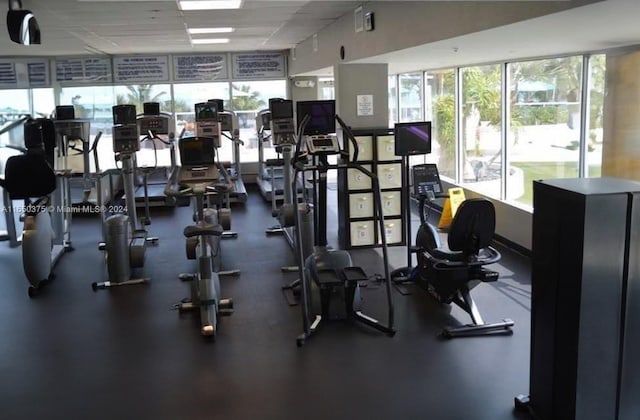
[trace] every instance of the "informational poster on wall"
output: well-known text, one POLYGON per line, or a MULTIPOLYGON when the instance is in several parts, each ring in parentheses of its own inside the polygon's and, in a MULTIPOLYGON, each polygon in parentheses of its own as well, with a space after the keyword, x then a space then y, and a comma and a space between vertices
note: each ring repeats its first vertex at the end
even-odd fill
POLYGON ((56 80, 62 84, 77 83, 110 83, 113 79, 112 74, 111 59, 103 57, 97 57, 83 58, 78 57, 74 58, 56 59, 55 63, 56 69, 56 80))
POLYGON ((136 83, 143 83, 164 82, 169 81, 169 71, 168 56, 121 56, 113 58, 114 78, 114 82, 127 84, 136 83))
POLYGON ((258 79, 281 78, 286 77, 285 58, 282 53, 257 52, 255 53, 238 53, 232 55, 232 73, 233 79, 258 79))
POLYGON ((12 60, 0 60, 0 88, 8 89, 23 88, 38 88, 50 86, 49 67, 49 61, 45 59, 16 59, 12 60))
POLYGON ((227 54, 202 54, 198 55, 173 55, 173 79, 177 82, 190 82, 203 81, 224 80, 228 79, 228 72, 227 67, 228 63, 227 54))
POLYGON ((373 95, 357 95, 357 116, 374 116, 373 103, 373 95))

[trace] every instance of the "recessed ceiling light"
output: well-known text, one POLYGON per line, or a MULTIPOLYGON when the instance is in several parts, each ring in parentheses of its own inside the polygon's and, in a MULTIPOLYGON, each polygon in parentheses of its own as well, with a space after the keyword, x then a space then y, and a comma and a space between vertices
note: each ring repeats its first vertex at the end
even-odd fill
POLYGON ((228 38, 203 38, 199 39, 192 39, 191 42, 193 44, 218 44, 229 43, 230 39, 228 38))
POLYGON ((201 34, 222 33, 229 33, 234 31, 234 28, 230 27, 213 27, 209 28, 187 28, 188 33, 191 34, 201 34))
POLYGON ((178 3, 181 10, 203 10, 226 9, 236 9, 240 8, 242 4, 242 0, 179 0, 178 3))

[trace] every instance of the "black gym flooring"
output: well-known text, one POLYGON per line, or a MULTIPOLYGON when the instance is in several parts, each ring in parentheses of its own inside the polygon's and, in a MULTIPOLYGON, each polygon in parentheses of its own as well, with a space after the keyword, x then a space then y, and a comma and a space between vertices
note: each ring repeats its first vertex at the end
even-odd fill
MULTIPOLYGON (((437 337, 442 326, 469 322, 467 315, 456 308, 448 311, 418 288, 406 297, 394 291, 397 335, 393 338, 352 323, 328 323, 300 349, 294 342, 301 329, 300 307, 289 307, 279 287, 296 278, 296 273, 281 274, 280 266, 294 264, 294 256, 283 237, 267 237, 263 229, 274 224, 269 207, 255 188, 250 188, 247 205, 233 205, 233 227, 240 237, 223 241, 223 268, 241 268, 241 276, 222 278, 222 296, 234 298, 235 314, 222 320, 215 342, 200 336, 196 314, 179 315, 171 306, 188 295, 188 285, 177 280, 178 273, 193 271, 195 263, 185 259, 182 229, 192 216, 188 207, 153 211, 149 233, 160 238, 160 243, 147 249, 146 274, 152 278, 152 284, 92 292, 91 282, 105 280, 104 256, 97 248, 100 232, 98 218, 75 217, 72 232, 75 251, 62 257, 55 270, 58 278, 35 299, 27 297, 27 282, 23 274, 20 248, 10 249, 7 241, 0 244, 0 418, 5 419, 514 419, 513 396, 528 391, 530 299, 529 259, 504 249, 502 262, 496 266, 502 276, 497 283, 479 285, 472 293, 486 322, 510 318, 516 322, 513 335, 443 340, 437 337)), ((384 292, 373 282, 363 291, 365 312, 385 321, 384 292)), ((352 251, 355 263, 363 266, 370 274, 381 273, 380 258, 376 250, 352 251)), ((392 266, 401 266, 406 259, 403 246, 391 248, 392 266)), ((337 222, 328 235, 335 240, 337 222)))

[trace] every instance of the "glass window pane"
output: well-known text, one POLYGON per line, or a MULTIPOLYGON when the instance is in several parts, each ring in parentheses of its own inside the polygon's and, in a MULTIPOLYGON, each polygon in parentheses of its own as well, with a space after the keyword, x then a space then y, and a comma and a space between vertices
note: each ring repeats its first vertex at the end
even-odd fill
POLYGON ((389 127, 394 127, 394 125, 398 120, 398 110, 397 103, 398 105, 397 86, 397 75, 393 75, 388 77, 388 92, 389 122, 389 127))
POLYGON ((582 58, 578 56, 559 58, 515 63, 509 64, 510 126, 507 138, 508 148, 509 176, 507 180, 507 200, 512 200, 527 206, 532 206, 532 181, 538 179, 578 177, 580 126, 582 58))
MULTIPOLYGON (((0 90, 0 126, 7 124, 23 115, 29 114, 29 94, 28 89, 11 89, 7 90, 0 90)), ((0 147, 9 144, 20 147, 24 147, 24 141, 22 129, 15 129, 0 135, 0 147)))
POLYGON ((590 61, 590 80, 589 93, 590 97, 589 116, 587 120, 588 127, 587 142, 587 169, 586 173, 588 177, 600 177, 602 164, 603 128, 604 96, 605 88, 606 58, 605 54, 591 56, 590 61))
POLYGON ((111 129, 113 124, 112 115, 112 106, 115 104, 112 86, 95 86, 91 87, 66 87, 61 89, 59 105, 74 105, 75 113, 75 117, 80 119, 85 118, 90 120, 91 128, 91 142, 99 131, 104 132, 98 146, 98 157, 101 170, 103 170, 115 167, 114 155, 113 155, 111 129))
MULTIPOLYGON (((287 85, 286 80, 277 80, 275 81, 258 81, 236 82, 232 83, 230 109, 234 110, 238 116, 240 128, 240 138, 244 141, 245 145, 241 150, 241 162, 258 162, 257 135, 255 121, 256 116, 259 111, 268 108, 268 100, 271 98, 287 98, 287 85)), ((269 143, 264 143, 264 159, 275 158, 277 154, 274 148, 270 147, 269 143)))
MULTIPOLYGON (((195 135, 195 119, 194 104, 204 102, 210 99, 223 99, 225 109, 230 106, 229 82, 214 82, 212 83, 204 83, 178 84, 174 85, 174 104, 176 127, 176 132, 178 136, 185 128, 185 135, 190 136, 195 135)), ((218 150, 219 156, 221 161, 231 161, 232 153, 232 147, 231 142, 223 138, 221 144, 222 147, 218 150)))
MULTIPOLYGON (((423 73, 408 73, 399 75, 399 89, 400 93, 399 104, 399 121, 403 122, 424 121, 423 106, 423 73)), ((408 157, 410 166, 425 162, 425 156, 421 155, 408 157)))
POLYGON ((501 71, 501 65, 491 65, 487 66, 462 68, 462 125, 461 130, 463 145, 462 156, 463 172, 462 176, 465 187, 472 189, 492 198, 500 198, 501 192, 501 71))
POLYGON ((55 105, 54 92, 52 88, 41 88, 39 89, 32 89, 33 103, 33 111, 35 117, 49 117, 53 113, 55 109, 55 105))
POLYGON ((450 69, 425 73, 425 110, 426 120, 432 122, 432 152, 425 161, 437 164, 440 175, 454 180, 456 179, 455 166, 455 149, 456 145, 455 126, 455 69, 450 69))
POLYGON ((330 77, 324 77, 318 78, 319 92, 319 100, 330 100, 335 99, 334 78, 330 77))

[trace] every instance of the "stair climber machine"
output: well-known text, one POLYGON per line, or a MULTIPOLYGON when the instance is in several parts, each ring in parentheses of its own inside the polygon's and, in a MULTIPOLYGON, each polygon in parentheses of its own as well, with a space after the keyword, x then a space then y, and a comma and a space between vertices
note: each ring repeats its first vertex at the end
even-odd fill
MULTIPOLYGON (((272 214, 278 220, 279 224, 266 230, 266 235, 282 234, 295 252, 296 244, 295 219, 294 212, 298 210, 301 221, 302 235, 303 259, 297 262, 298 265, 291 267, 282 267, 283 272, 297 272, 300 266, 313 252, 313 226, 314 220, 313 209, 306 198, 306 189, 299 187, 306 184, 304 177, 304 171, 300 173, 302 180, 301 184, 293 175, 292 159, 295 151, 297 137, 295 130, 292 101, 273 97, 269 102, 269 109, 272 117, 271 122, 272 143, 282 155, 282 159, 279 164, 283 169, 282 174, 283 195, 284 201, 278 209, 275 195, 271 194, 272 214), (293 189, 303 193, 303 199, 295 205, 293 199, 293 189)), ((295 292, 299 286, 300 280, 298 279, 282 288, 290 305, 296 305, 295 292)), ((272 176, 272 188, 275 189, 274 180, 272 176)))
MULTIPOLYGON (((385 235, 381 235, 387 310, 387 324, 383 325, 377 320, 361 312, 362 301, 359 282, 366 281, 368 277, 362 268, 353 266, 351 257, 347 251, 329 249, 327 241, 327 172, 331 169, 343 170, 356 169, 372 180, 375 207, 380 231, 384 233, 384 221, 382 209, 380 187, 377 176, 357 163, 358 145, 351 131, 335 112, 335 101, 304 101, 297 103, 297 116, 300 135, 296 154, 293 159, 297 177, 299 171, 313 171, 318 179, 316 208, 317 214, 317 228, 315 232, 314 252, 305 260, 304 266, 300 265, 299 274, 301 281, 301 303, 303 323, 303 332, 296 340, 298 347, 302 346, 317 330, 322 320, 354 320, 392 336, 395 334, 394 326, 394 310, 392 300, 387 245, 385 235), (340 124, 345 138, 352 143, 354 149, 353 158, 349 161, 349 153, 345 150, 341 149, 335 134, 335 120, 340 124), (336 154, 340 158, 337 164, 328 164, 328 157, 336 154), (303 142, 306 152, 302 154, 303 142)), ((297 239, 298 260, 303 260, 302 233, 301 219, 298 212, 294 211, 297 239)), ((293 188, 293 202, 297 202, 297 189, 293 188)))
POLYGON ((137 158, 135 162, 135 175, 142 174, 142 185, 137 181, 138 177, 136 175, 136 206, 145 206, 145 217, 144 224, 149 224, 149 209, 150 205, 159 206, 175 206, 175 199, 164 194, 164 187, 171 173, 176 165, 175 134, 172 129, 172 119, 170 114, 160 112, 160 104, 156 102, 148 102, 143 104, 143 113, 136 116, 139 132, 142 137, 140 147, 153 149, 153 165, 140 165, 137 158), (162 151, 169 149, 169 162, 159 162, 158 155, 158 150, 162 151))
MULTIPOLYGON (((191 296, 174 307, 181 312, 198 310, 200 314, 200 331, 203 336, 212 337, 216 336, 218 316, 233 314, 233 301, 229 299, 222 299, 219 278, 223 275, 238 275, 240 270, 228 271, 220 271, 221 263, 221 241, 224 230, 230 228, 230 216, 221 205, 233 185, 231 178, 225 170, 222 175, 225 181, 220 182, 220 170, 225 167, 215 159, 216 145, 219 141, 220 127, 205 122, 205 130, 198 130, 201 134, 206 132, 208 136, 187 137, 179 140, 179 149, 181 165, 173 172, 164 190, 167 195, 177 197, 190 197, 194 208, 194 224, 186 227, 183 232, 186 238, 186 253, 189 260, 197 260, 198 271, 194 274, 180 274, 180 280, 191 282, 191 296), (210 203, 218 203, 217 209, 210 203)), ((202 121, 210 121, 204 113, 209 111, 202 110, 206 105, 196 103, 196 115, 201 112, 202 121)))
POLYGON ((146 277, 132 277, 132 269, 140 269, 144 267, 147 242, 155 244, 159 241, 157 237, 149 237, 144 227, 138 225, 135 202, 135 154, 140 148, 140 138, 136 121, 136 112, 135 105, 117 105, 112 108, 114 125, 112 130, 113 136, 113 149, 116 160, 122 163, 121 173, 125 196, 124 206, 113 205, 108 207, 121 207, 122 212, 109 216, 105 221, 105 243, 99 247, 107 252, 105 257, 109 281, 92 283, 93 290, 106 289, 114 287, 149 283, 150 279, 146 277))
POLYGON ((245 203, 247 200, 247 192, 242 178, 241 167, 241 157, 240 148, 244 143, 239 136, 239 124, 238 117, 233 111, 223 110, 223 99, 214 99, 207 102, 214 102, 217 106, 219 119, 221 126, 221 134, 232 142, 233 154, 233 161, 228 171, 234 185, 233 189, 230 193, 230 202, 236 202, 245 203))
MULTIPOLYGON (((70 205, 69 201, 60 202, 52 196, 57 195, 61 198, 62 190, 57 190, 57 176, 51 165, 55 140, 52 121, 47 119, 28 120, 24 126, 24 135, 25 149, 23 154, 11 156, 6 163, 4 179, 0 179, 0 186, 6 190, 10 200, 24 200, 24 222, 21 241, 23 266, 25 274, 30 285, 28 291, 29 298, 36 296, 42 287, 54 279, 53 268, 64 253, 73 250, 68 232, 54 230, 53 219, 61 217, 70 205), (47 133, 51 134, 47 140, 43 136, 47 133), (47 125, 51 126, 51 130, 43 129, 47 125), (55 208, 53 202, 59 203, 55 208), (45 143, 49 143, 51 147, 46 146, 45 143)), ((6 210, 13 217, 13 208, 10 204, 6 210)), ((61 222, 56 226, 70 228, 61 222)))

